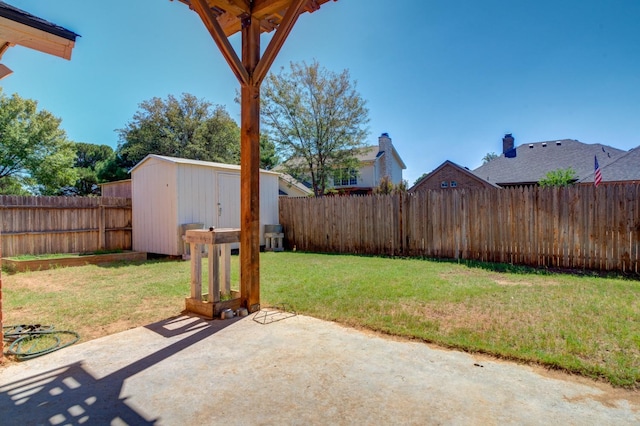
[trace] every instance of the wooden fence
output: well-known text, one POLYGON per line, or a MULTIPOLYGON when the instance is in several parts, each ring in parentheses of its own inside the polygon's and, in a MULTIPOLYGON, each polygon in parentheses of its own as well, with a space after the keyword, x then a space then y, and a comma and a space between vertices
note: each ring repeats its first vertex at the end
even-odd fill
POLYGON ((131 228, 132 216, 130 199, 105 197, 48 197, 0 196, 0 228, 2 243, 2 256, 6 257, 24 254, 92 252, 98 250, 131 250, 131 228))
POLYGON ((286 245, 300 250, 320 252, 378 254, 462 259, 575 269, 614 270, 638 273, 640 268, 640 184, 620 184, 595 187, 590 185, 561 188, 544 188, 528 187, 497 190, 444 190, 402 195, 306 198, 280 198, 280 222, 284 228, 286 245))

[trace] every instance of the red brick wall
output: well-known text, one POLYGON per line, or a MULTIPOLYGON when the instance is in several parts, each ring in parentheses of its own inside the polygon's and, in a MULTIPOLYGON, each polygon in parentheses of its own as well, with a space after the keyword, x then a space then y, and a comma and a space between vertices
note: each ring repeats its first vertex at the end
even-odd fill
POLYGON ((441 182, 446 181, 448 185, 446 189, 451 189, 451 182, 454 182, 458 185, 454 188, 461 189, 492 188, 491 185, 475 177, 463 172, 459 169, 451 165, 445 165, 444 167, 430 174, 417 185, 414 191, 434 190, 445 189, 441 187, 441 182))

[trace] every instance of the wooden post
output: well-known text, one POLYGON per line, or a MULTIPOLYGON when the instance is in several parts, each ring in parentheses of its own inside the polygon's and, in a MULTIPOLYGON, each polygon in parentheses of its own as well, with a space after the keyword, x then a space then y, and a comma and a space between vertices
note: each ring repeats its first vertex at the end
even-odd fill
MULTIPOLYGON (((260 148, 259 144, 260 86, 250 79, 249 84, 241 83, 241 227, 242 231, 240 240, 241 282, 240 291, 242 304, 248 308, 249 312, 260 310, 259 251, 259 180, 260 148)), ((260 24, 258 20, 248 17, 242 20, 242 63, 250 76, 260 60, 260 24)))
POLYGON ((99 239, 99 249, 103 251, 106 247, 106 231, 105 220, 106 222, 105 213, 105 207, 102 203, 102 200, 100 200, 99 207, 98 215, 99 239))
POLYGON ((219 267, 219 245, 208 244, 208 269, 209 267, 208 276, 208 297, 207 301, 214 303, 220 301, 220 290, 219 267))
POLYGON ((191 269, 191 298, 201 301, 202 299, 202 272, 201 261, 202 263, 201 254, 201 248, 199 243, 190 243, 191 269))
POLYGON ((260 150, 259 146, 260 96, 260 85, 300 15, 306 7, 311 11, 316 10, 329 0, 281 0, 247 1, 230 0, 225 3, 225 13, 219 16, 206 0, 180 0, 186 3, 199 15, 231 69, 239 80, 241 87, 241 218, 240 259, 241 263, 240 292, 241 303, 252 313, 260 308, 259 245, 259 170, 260 150), (261 59, 260 54, 260 19, 267 21, 281 20, 261 59), (237 31, 234 26, 240 20, 240 30, 242 34, 242 60, 239 59, 227 37, 237 31), (224 22, 224 28, 220 25, 219 19, 224 22), (287 10, 281 15, 283 8, 287 10))
POLYGON ((223 295, 227 296, 231 295, 231 291, 230 280, 231 278, 230 273, 231 251, 231 244, 223 244, 219 246, 220 248, 220 259, 219 263, 220 267, 220 275, 221 291, 223 295))

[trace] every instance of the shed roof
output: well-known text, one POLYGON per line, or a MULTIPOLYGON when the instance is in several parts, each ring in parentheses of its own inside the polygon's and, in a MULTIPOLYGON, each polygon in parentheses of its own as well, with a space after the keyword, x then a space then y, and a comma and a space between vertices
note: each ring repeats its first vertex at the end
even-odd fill
MULTIPOLYGON (((242 166, 236 165, 189 159, 174 157, 153 154, 149 154, 134 166, 130 171, 131 173, 138 168, 144 163, 151 159, 155 159, 172 164, 176 164, 193 165, 221 169, 231 171, 240 172, 242 166)), ((281 173, 261 169, 260 172, 264 174, 269 174, 279 176, 281 173)))
POLYGON ((554 170, 572 168, 576 173, 578 180, 586 177, 594 171, 594 156, 598 156, 599 163, 602 168, 626 153, 624 151, 607 145, 597 144, 587 144, 571 139, 563 139, 543 142, 529 143, 522 144, 516 148, 516 157, 508 158, 503 155, 473 170, 474 174, 490 182, 500 185, 535 184, 545 177, 547 173, 554 170))

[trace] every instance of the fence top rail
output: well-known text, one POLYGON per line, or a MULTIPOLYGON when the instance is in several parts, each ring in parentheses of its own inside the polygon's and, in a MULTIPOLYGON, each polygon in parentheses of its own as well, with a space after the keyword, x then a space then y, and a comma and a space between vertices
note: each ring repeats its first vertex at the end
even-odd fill
POLYGON ((105 197, 66 197, 30 196, 0 195, 0 208, 7 208, 92 208, 100 206, 111 207, 131 207, 131 198, 105 197))

